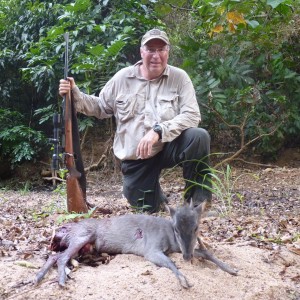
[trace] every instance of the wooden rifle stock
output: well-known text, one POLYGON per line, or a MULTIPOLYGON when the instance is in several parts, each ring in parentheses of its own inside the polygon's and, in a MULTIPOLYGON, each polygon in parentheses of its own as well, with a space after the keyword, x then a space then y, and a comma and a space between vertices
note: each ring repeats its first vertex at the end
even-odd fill
MULTIPOLYGON (((64 153, 66 167, 68 170, 66 181, 67 189, 67 208, 68 212, 84 213, 88 212, 88 206, 86 200, 86 180, 80 151, 80 147, 79 136, 76 112, 74 106, 71 96, 71 91, 64 98, 64 116, 65 138, 65 155, 64 153), (77 160, 79 165, 80 170, 78 170, 78 166, 76 166, 77 160)), ((68 46, 69 34, 65 32, 64 37, 66 42, 65 59, 65 80, 68 75, 68 46)))

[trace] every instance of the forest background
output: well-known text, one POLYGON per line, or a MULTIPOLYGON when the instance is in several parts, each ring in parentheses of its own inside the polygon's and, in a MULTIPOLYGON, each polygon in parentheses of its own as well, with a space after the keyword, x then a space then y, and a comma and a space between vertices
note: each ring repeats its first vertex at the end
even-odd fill
MULTIPOLYGON (((192 1, 180 0, 121 1, 117 0, 59 0, 55 1, 21 0, 0 0, 0 35, 1 39, 0 62, 0 160, 1 168, 0 177, 4 178, 12 174, 11 170, 26 161, 34 162, 48 158, 50 168, 50 159, 53 146, 49 140, 53 130, 52 117, 54 112, 61 112, 61 98, 58 94, 59 79, 63 77, 64 59, 64 32, 70 32, 70 52, 69 73, 84 92, 97 95, 109 78, 120 69, 139 60, 140 39, 147 30, 156 27, 166 31, 171 41, 170 63, 186 70, 193 80, 202 114, 202 127, 207 128, 212 137, 214 152, 225 153, 220 159, 230 161, 239 157, 242 152, 252 159, 257 156, 264 161, 275 160, 285 147, 299 147, 300 117, 300 2, 292 0, 273 0, 251 1, 228 0, 218 1, 196 0, 192 1)), ((114 129, 112 120, 101 121, 79 115, 82 146, 88 133, 108 141, 114 129)), ((98 153, 99 159, 104 153, 98 153)))

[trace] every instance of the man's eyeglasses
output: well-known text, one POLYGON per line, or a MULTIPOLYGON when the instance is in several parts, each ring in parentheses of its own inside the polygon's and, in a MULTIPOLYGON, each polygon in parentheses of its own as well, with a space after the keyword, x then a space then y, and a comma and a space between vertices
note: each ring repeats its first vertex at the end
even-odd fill
POLYGON ((169 47, 167 46, 160 48, 150 48, 146 47, 144 48, 147 53, 151 54, 155 54, 157 52, 158 54, 162 54, 168 51, 169 49, 169 47))

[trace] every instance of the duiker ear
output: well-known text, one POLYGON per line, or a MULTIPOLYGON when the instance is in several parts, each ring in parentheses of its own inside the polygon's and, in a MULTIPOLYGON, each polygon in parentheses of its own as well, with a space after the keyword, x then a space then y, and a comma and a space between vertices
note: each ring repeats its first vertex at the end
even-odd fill
POLYGON ((200 215, 204 212, 206 204, 206 200, 204 201, 194 208, 197 212, 198 214, 199 215, 200 215))
POLYGON ((165 204, 165 210, 169 213, 171 217, 173 217, 176 211, 175 209, 165 204))

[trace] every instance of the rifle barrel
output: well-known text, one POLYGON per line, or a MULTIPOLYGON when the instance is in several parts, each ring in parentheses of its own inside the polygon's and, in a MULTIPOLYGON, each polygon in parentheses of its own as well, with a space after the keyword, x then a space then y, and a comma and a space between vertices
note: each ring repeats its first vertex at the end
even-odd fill
POLYGON ((67 33, 64 33, 65 45, 65 59, 64 74, 64 78, 67 79, 68 75, 68 57, 69 41, 69 32, 65 32, 67 33))

